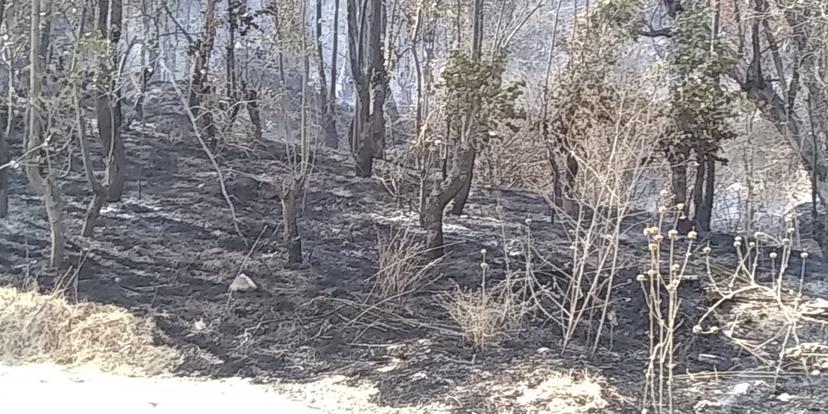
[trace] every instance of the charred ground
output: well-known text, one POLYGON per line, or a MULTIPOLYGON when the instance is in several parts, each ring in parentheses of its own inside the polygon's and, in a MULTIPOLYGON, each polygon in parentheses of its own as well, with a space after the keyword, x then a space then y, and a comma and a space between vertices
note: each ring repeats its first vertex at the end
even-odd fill
MULTIPOLYGON (((627 266, 617 288, 611 348, 608 340, 592 357, 583 338, 562 355, 560 329, 539 317, 494 347, 478 351, 465 343, 440 303, 456 286, 474 288, 480 285, 480 249, 488 249, 493 280, 526 265, 520 246, 529 232, 539 258, 533 263, 541 281, 566 280, 560 269, 567 269, 568 238, 561 226, 550 223, 546 202, 531 193, 475 188, 465 216, 447 218, 446 229, 449 254, 434 268, 434 281, 416 293, 405 306, 392 309, 370 306, 371 276, 376 272, 377 240, 396 228, 417 228, 417 214, 399 205, 379 179, 354 179, 349 155, 321 149, 316 155, 315 174, 305 196, 300 222, 307 264, 298 268, 286 265, 280 237, 280 208, 276 176, 286 155, 284 142, 257 142, 255 152, 224 146, 218 154, 244 238, 237 236, 215 172, 191 133, 171 139, 188 119, 175 113, 174 100, 147 103, 147 108, 158 108, 125 133, 130 181, 125 200, 104 209, 94 239, 78 237, 90 191, 77 158, 61 179, 71 267, 77 271, 77 283, 65 291, 81 300, 115 304, 158 321, 158 341, 181 349, 187 356, 177 370, 183 375, 242 376, 261 380, 308 381, 331 375, 344 375, 351 384, 369 383, 377 386, 376 404, 393 407, 415 407, 439 401, 459 412, 544 412, 544 400, 520 402, 518 385, 531 388, 560 373, 597 380, 608 405, 591 406, 588 396, 580 397, 585 412, 637 412, 647 356, 646 303, 635 277, 648 247, 641 230, 653 219, 647 212, 631 217, 624 241, 627 266), (228 293, 228 285, 242 271, 261 287, 252 293, 228 293)), ((692 335, 691 327, 709 305, 704 279, 682 286, 686 312, 679 330, 679 372, 716 372, 720 374, 681 377, 686 386, 678 397, 680 412, 772 412, 824 412, 825 382, 819 376, 783 375, 776 389, 759 373, 748 373, 759 366, 754 358, 721 337, 692 335), (727 395, 735 383, 750 382, 748 395, 727 395), (784 392, 799 397, 784 403, 775 397, 784 392), (699 358, 701 354, 716 355, 715 359, 699 358)), ((47 272, 43 266, 49 235, 40 199, 27 188, 24 175, 13 171, 10 217, 0 222, 0 282, 9 286, 32 285, 49 292, 63 273, 47 272)), ((808 263, 806 294, 825 297, 828 272, 820 265, 808 263)), ((735 257, 730 235, 710 236, 717 262, 732 263, 735 257)), ((12 138, 13 153, 20 153, 20 138, 12 138)), ((808 334, 825 340, 825 332, 808 334)), ((799 274, 795 262, 790 273, 799 274)))

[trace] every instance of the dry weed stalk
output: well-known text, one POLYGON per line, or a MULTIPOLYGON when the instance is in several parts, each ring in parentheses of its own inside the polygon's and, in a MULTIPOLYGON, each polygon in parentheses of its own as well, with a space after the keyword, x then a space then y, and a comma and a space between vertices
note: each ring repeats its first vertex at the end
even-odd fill
MULTIPOLYGON (((800 253, 799 279, 792 285, 785 280, 793 253, 791 236, 795 233, 792 222, 788 221, 787 237, 777 240, 764 233, 756 233, 752 239, 736 237, 733 244, 736 251, 736 259, 732 266, 718 265, 712 262, 710 246, 702 249, 709 289, 716 297, 692 329, 697 335, 710 335, 721 334, 734 344, 750 354, 772 374, 775 383, 784 370, 786 363, 796 363, 808 374, 828 366, 828 344, 802 341, 801 332, 808 326, 825 326, 824 311, 817 302, 809 302, 802 294, 808 253, 800 253), (770 259, 770 271, 759 263, 766 257, 770 259), (745 318, 745 314, 765 315, 745 318), (712 322, 714 316, 725 319, 712 322), (725 305, 733 305, 725 311, 725 305)), ((687 268, 697 236, 696 231, 689 231, 685 248, 678 247, 678 217, 684 206, 669 207, 659 207, 658 225, 645 229, 645 234, 649 239, 649 269, 636 277, 642 286, 649 309, 649 346, 650 356, 646 372, 646 382, 642 409, 652 408, 657 413, 674 413, 673 401, 675 357, 675 333, 682 304, 678 292, 683 280, 689 279, 687 268), (665 222, 672 218, 672 227, 665 236, 661 230, 665 222)))
MULTIPOLYGON (((649 264, 647 272, 638 275, 636 279, 640 282, 647 302, 649 319, 649 353, 643 402, 643 410, 650 406, 658 413, 673 412, 673 391, 675 362, 674 357, 675 345, 675 334, 681 303, 679 292, 680 284, 687 278, 686 273, 688 262, 692 254, 693 245, 698 236, 694 230, 687 233, 687 245, 684 253, 680 253, 678 244, 679 234, 678 229, 679 219, 683 217, 684 205, 678 205, 673 208, 667 208, 664 204, 658 208, 658 222, 656 226, 645 228, 644 233, 648 240, 649 264), (665 238, 661 231, 667 220, 673 220, 665 238), (665 255, 662 251, 664 246, 668 246, 670 251, 665 255)), ((661 194, 665 199, 669 193, 664 190, 661 194)))
POLYGON ((718 299, 707 309, 693 329, 696 334, 722 334, 736 345, 748 352, 767 367, 774 370, 774 385, 785 369, 786 363, 797 364, 806 375, 828 367, 828 343, 803 342, 801 332, 810 327, 823 329, 828 323, 824 315, 823 305, 804 296, 803 291, 808 255, 806 251, 798 254, 801 261, 798 271, 798 280, 792 281, 787 280, 794 243, 792 239, 796 232, 792 220, 786 220, 787 234, 780 240, 763 233, 756 233, 752 239, 736 238, 733 244, 737 254, 737 262, 724 278, 717 278, 718 268, 710 262, 710 250, 705 250, 705 260, 708 279, 718 299), (720 309, 727 303, 746 303, 744 311, 726 313, 736 315, 713 325, 709 320, 715 313, 721 315, 720 309), (760 312, 768 317, 761 318, 764 325, 760 328, 748 325, 751 318, 741 316, 747 312, 760 312), (760 259, 770 258, 770 271, 760 266, 760 259))

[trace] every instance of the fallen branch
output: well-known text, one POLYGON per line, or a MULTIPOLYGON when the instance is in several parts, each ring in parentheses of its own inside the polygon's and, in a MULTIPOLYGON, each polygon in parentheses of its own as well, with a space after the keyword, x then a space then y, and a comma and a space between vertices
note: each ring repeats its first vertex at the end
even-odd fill
MULTIPOLYGON (((230 211, 234 228, 237 234, 247 245, 247 240, 241 231, 238 225, 238 221, 235 208, 226 187, 223 173, 213 153, 202 137, 196 118, 191 110, 187 100, 174 80, 171 80, 170 83, 181 101, 183 107, 194 129, 194 133, 203 150, 208 157, 218 175, 221 192, 230 211)), ((174 75, 167 67, 163 60, 159 59, 159 66, 169 74, 174 75)), ((170 79, 174 79, 173 75, 170 79)))

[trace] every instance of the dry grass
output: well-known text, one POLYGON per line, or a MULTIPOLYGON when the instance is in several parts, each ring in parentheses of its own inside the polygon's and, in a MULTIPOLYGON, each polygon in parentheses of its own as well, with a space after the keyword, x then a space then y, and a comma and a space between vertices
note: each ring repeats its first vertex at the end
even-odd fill
POLYGON ((178 352, 170 348, 153 345, 154 324, 151 320, 138 317, 118 307, 93 303, 70 303, 60 295, 43 295, 33 292, 23 292, 9 288, 0 288, 0 360, 9 363, 55 363, 73 366, 88 364, 104 370, 133 375, 151 375, 166 372, 180 360, 178 352))
POLYGON ((507 337, 510 332, 519 327, 524 320, 533 310, 532 302, 526 290, 518 288, 518 283, 512 279, 507 279, 490 288, 486 288, 485 281, 479 289, 473 290, 458 289, 453 293, 444 297, 442 304, 452 319, 460 329, 460 333, 470 344, 479 349, 483 349, 488 346, 494 344, 507 337))
POLYGON ((378 246, 378 271, 374 276, 374 283, 371 295, 375 302, 385 302, 399 305, 404 304, 408 297, 428 283, 433 268, 437 261, 425 261, 425 244, 418 239, 415 235, 406 230, 396 230, 386 237, 379 237, 378 246))

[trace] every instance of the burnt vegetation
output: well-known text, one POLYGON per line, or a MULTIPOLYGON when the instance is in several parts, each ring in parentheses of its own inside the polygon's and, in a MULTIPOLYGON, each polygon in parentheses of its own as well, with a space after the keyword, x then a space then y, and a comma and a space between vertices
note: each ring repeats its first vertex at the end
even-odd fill
MULTIPOLYGON (((156 342, 182 356, 171 368, 176 373, 304 381, 336 374, 377 389, 373 403, 384 408, 432 412, 730 412, 737 407, 801 412, 824 410, 828 356, 828 266, 828 215, 828 3, 787 0, 604 0, 593 2, 554 0, 70 0, 0 0, 0 92, 0 278, 4 297, 52 292, 63 297, 50 319, 75 303, 102 303, 151 319, 156 342)), ((6 352, 24 361, 14 331, 1 334, 6 352)), ((27 343, 52 344, 27 336, 27 343)))

